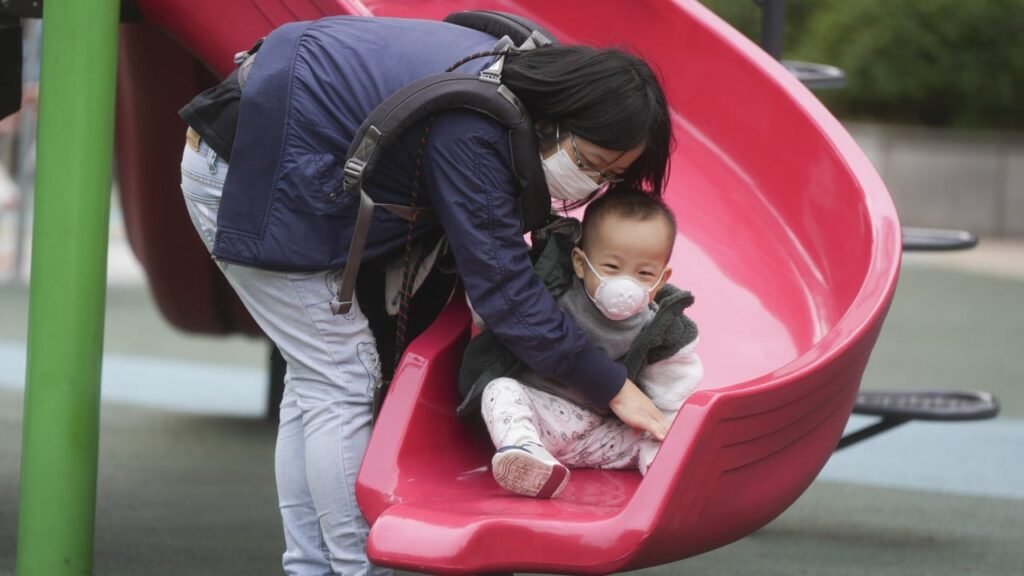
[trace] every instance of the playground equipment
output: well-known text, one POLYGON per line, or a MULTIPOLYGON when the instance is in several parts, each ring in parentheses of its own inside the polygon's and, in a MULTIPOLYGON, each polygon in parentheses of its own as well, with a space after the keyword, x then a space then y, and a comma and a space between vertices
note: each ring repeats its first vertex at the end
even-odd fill
POLYGON ((146 271, 157 303, 169 321, 186 331, 259 334, 191 230, 176 186, 184 128, 175 110, 232 68, 231 56, 282 23, 334 14, 440 18, 460 9, 492 9, 516 13, 539 23, 565 42, 628 46, 647 58, 661 73, 672 109, 677 143, 667 201, 679 220, 673 279, 698 295, 693 316, 701 327, 706 380, 680 413, 656 461, 644 479, 634 472, 579 471, 559 500, 535 501, 505 495, 486 470, 492 448, 480 427, 455 419, 454 374, 469 331, 468 314, 458 297, 406 351, 380 417, 357 486, 357 498, 372 526, 367 552, 374 561, 391 566, 437 573, 532 572, 607 573, 674 561, 737 540, 775 518, 807 488, 836 447, 856 403, 861 377, 895 289, 904 238, 885 187, 849 135, 789 71, 692 0, 580 1, 509 0, 404 2, 343 0, 137 0, 127 12, 141 21, 122 26, 119 56, 117 146, 120 187, 130 240, 146 271))
POLYGON ((43 40, 38 151, 30 301, 28 350, 19 517, 17 570, 20 575, 91 573, 99 426, 99 390, 106 288, 106 265, 112 156, 117 2, 99 1, 88 3, 48 3, 47 32, 43 40))
POLYGON ((855 402, 860 379, 895 286, 901 254, 901 231, 885 187, 849 136, 792 74, 694 2, 590 2, 586 10, 521 2, 516 8, 567 42, 613 43, 625 39, 661 71, 675 117, 677 143, 667 200, 680 222, 673 267, 676 279, 699 296, 692 314, 702 329, 701 351, 707 379, 681 412, 647 477, 629 472, 578 471, 560 499, 530 502, 505 494, 492 480, 486 465, 493 450, 484 432, 453 418, 454 394, 449 385, 465 333, 465 315, 457 298, 439 321, 405 355, 369 446, 356 493, 372 527, 367 550, 374 561, 411 570, 447 573, 527 572, 610 573, 673 561, 720 546, 752 532, 781 513, 806 489, 835 449, 855 402))
MULTIPOLYGON (((681 225, 673 267, 680 282, 699 296, 693 315, 700 325, 707 380, 678 418, 657 462, 643 480, 633 472, 581 471, 560 499, 548 502, 525 501, 502 494, 486 470, 491 448, 480 431, 455 419, 452 375, 469 328, 465 312, 457 302, 409 349, 393 383, 363 468, 356 495, 373 526, 367 551, 376 562, 428 572, 536 571, 606 573, 676 560, 739 539, 777 516, 803 492, 835 449, 855 401, 861 376, 896 284, 902 233, 885 187, 849 136, 797 79, 696 2, 437 2, 421 3, 380 2, 361 5, 377 15, 434 18, 468 7, 512 11, 539 23, 565 42, 630 45, 660 69, 674 113, 677 142, 668 200, 681 225)), ((290 2, 293 13, 256 12, 245 2, 225 2, 212 7, 182 0, 140 3, 142 17, 167 31, 222 75, 231 68, 230 56, 284 20, 316 16, 321 3, 290 2), (234 25, 228 30, 219 24, 229 17, 234 25)), ((145 126, 156 127, 159 99, 174 91, 181 104, 215 79, 179 47, 139 27, 122 44, 122 66, 133 72, 153 68, 152 47, 166 51, 169 76, 185 79, 168 88, 163 81, 120 83, 147 107, 136 112, 122 105, 121 144, 146 159, 179 155, 181 125, 167 105, 165 138, 154 138, 145 126)), ((195 270, 188 270, 189 286, 150 250, 177 250, 194 235, 148 229, 135 232, 152 236, 140 255, 173 299, 195 292, 195 270)), ((197 323, 221 317, 201 309, 222 310, 215 298, 202 290, 177 321, 197 323)), ((151 187, 154 170, 140 163, 138 175, 151 187)), ((121 175, 125 195, 141 186, 121 175)), ((177 182, 176 163, 167 169, 168 186, 177 182)))

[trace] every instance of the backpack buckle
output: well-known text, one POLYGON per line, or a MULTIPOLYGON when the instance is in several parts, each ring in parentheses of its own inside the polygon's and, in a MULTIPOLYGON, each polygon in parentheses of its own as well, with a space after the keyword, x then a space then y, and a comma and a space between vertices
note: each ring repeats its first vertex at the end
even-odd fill
POLYGON ((346 189, 353 189, 361 183, 366 165, 366 161, 356 158, 351 158, 345 163, 343 171, 344 173, 344 184, 346 189))

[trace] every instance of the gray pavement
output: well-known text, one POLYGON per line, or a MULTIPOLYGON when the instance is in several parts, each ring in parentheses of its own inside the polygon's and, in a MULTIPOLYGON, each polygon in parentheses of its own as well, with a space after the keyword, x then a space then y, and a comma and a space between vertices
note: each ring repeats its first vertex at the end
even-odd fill
MULTIPOLYGON (((738 575, 743 574, 904 575, 1024 575, 1024 402, 1022 342, 1024 338, 1024 243, 986 242, 974 253, 908 255, 894 304, 864 380, 864 388, 985 389, 998 395, 1004 408, 998 420, 945 425, 912 423, 837 454, 803 497, 777 520, 741 541, 693 559, 639 572, 646 574, 738 575)), ((122 270, 108 293, 100 467, 97 506, 95 573, 103 576, 277 574, 282 542, 273 479, 274 426, 260 418, 266 345, 250 339, 208 339, 176 332, 162 321, 144 289, 122 270), (174 393, 160 394, 130 382, 140 369, 165 373, 174 393), (220 394, 232 402, 217 404, 220 414, 201 414, 194 397, 215 391, 222 380, 232 380, 220 394)), ((0 288, 0 575, 13 574, 16 541, 23 365, 28 290, 15 284, 0 288)))

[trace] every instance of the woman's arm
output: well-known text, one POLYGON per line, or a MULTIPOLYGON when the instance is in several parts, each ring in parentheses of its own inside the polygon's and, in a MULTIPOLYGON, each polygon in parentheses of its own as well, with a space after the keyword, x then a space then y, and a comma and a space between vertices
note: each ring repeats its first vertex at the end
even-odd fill
POLYGON ((437 217, 445 230, 467 293, 477 312, 492 332, 520 359, 539 374, 557 379, 579 389, 598 405, 608 405, 622 389, 626 380, 625 369, 591 344, 571 319, 560 310, 554 299, 535 275, 520 225, 507 133, 501 126, 477 113, 466 111, 453 111, 440 114, 431 131, 424 161, 424 183, 437 217))

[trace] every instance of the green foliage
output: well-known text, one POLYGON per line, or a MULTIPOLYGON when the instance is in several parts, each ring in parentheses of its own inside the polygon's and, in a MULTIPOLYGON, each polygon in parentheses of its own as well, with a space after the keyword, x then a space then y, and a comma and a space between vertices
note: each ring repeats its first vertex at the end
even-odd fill
MULTIPOLYGON (((786 5, 786 58, 834 64, 847 72, 848 84, 843 90, 818 94, 835 113, 846 117, 947 126, 1024 129, 1024 108, 1016 104, 1024 99, 1024 49, 1019 38, 1024 37, 1024 0, 787 0, 786 5)), ((705 0, 706 5, 753 39, 760 37, 760 10, 752 0, 705 0)))
MULTIPOLYGON (((757 0, 700 0, 704 5, 735 28, 754 41, 759 43, 761 32, 761 11, 757 0)), ((785 16, 784 45, 787 50, 793 47, 799 40, 799 36, 806 28, 806 22, 820 4, 829 0, 786 0, 784 7, 785 16)), ((859 0, 848 0, 855 2, 859 0)))

